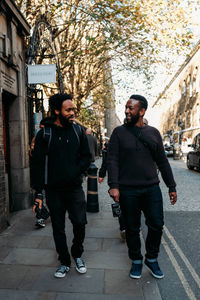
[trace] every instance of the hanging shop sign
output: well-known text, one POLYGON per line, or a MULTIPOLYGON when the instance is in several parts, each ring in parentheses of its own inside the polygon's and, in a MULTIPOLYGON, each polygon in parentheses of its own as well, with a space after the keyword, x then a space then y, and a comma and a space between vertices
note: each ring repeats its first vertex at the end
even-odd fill
POLYGON ((28 65, 28 83, 30 84, 34 84, 51 83, 55 83, 56 81, 56 64, 52 64, 44 65, 46 64, 43 64, 39 65, 28 65))

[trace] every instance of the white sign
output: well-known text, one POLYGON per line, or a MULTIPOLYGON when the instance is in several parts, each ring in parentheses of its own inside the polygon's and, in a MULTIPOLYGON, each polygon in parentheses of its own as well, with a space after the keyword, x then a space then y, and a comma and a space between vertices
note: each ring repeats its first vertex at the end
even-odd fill
POLYGON ((50 83, 55 83, 56 81, 56 64, 52 64, 44 65, 46 64, 42 64, 40 65, 28 65, 28 83, 31 84, 50 83))

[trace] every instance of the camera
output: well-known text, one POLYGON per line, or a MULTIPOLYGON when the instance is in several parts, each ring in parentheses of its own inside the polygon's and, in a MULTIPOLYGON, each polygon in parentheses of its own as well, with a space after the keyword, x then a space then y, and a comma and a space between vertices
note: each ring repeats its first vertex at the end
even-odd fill
POLYGON ((49 212, 46 207, 42 204, 42 209, 39 208, 39 206, 38 202, 34 202, 34 203, 36 206, 35 211, 37 220, 38 219, 44 219, 46 220, 49 216, 49 212))
POLYGON ((121 215, 121 211, 120 204, 116 202, 116 203, 111 204, 112 211, 113 215, 113 217, 119 217, 121 215))

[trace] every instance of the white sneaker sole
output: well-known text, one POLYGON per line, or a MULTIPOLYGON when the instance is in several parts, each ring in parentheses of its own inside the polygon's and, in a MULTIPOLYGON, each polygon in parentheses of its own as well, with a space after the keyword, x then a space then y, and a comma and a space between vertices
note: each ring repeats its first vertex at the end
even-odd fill
POLYGON ((67 273, 62 273, 64 274, 60 273, 58 274, 54 273, 54 277, 57 278, 64 278, 65 277, 67 273))
POLYGON ((81 270, 76 267, 77 272, 81 274, 85 274, 87 272, 87 268, 85 268, 82 270, 81 270))
POLYGON ((140 279, 141 277, 141 275, 138 276, 129 274, 130 278, 135 279, 140 279))
POLYGON ((164 278, 164 274, 161 276, 154 274, 150 268, 145 264, 144 264, 147 269, 149 270, 153 277, 157 278, 155 279, 160 279, 164 278))

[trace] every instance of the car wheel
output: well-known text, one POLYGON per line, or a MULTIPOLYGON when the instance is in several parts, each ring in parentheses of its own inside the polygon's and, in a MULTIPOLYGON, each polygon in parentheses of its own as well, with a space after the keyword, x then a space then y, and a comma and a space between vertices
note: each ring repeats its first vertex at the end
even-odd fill
POLYGON ((189 170, 193 170, 194 168, 194 167, 190 165, 189 158, 187 158, 187 167, 189 170))

